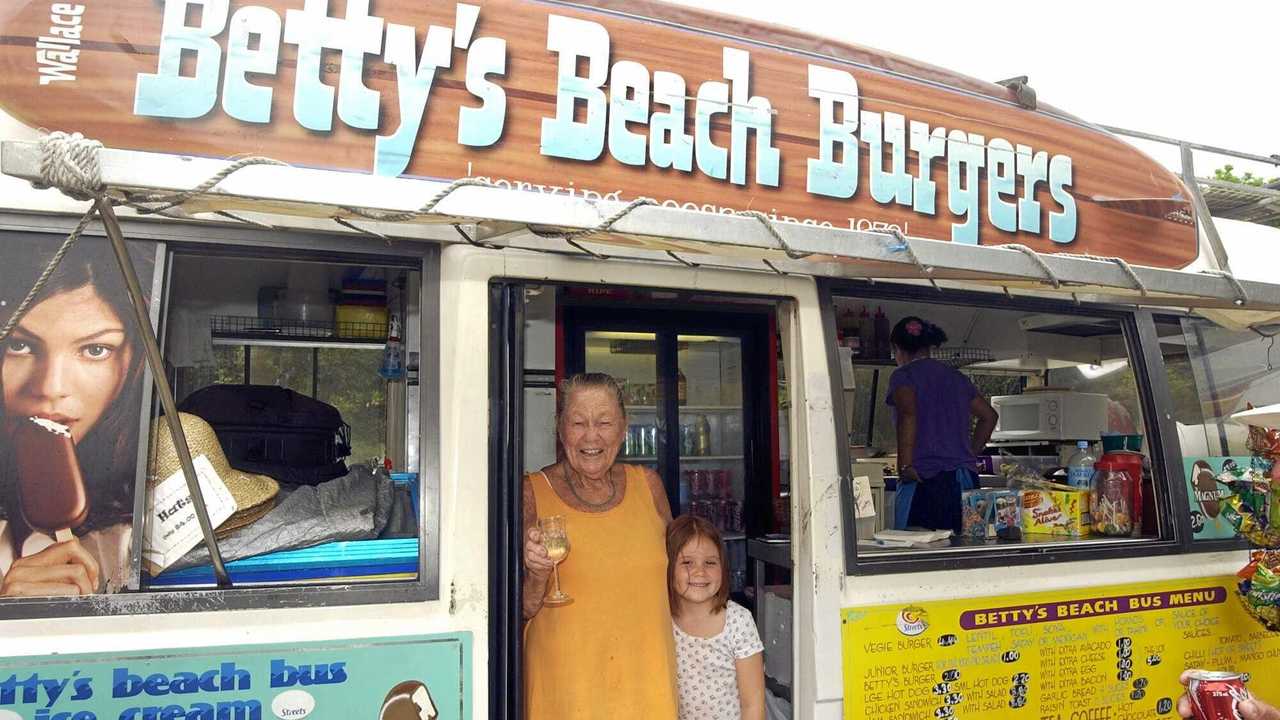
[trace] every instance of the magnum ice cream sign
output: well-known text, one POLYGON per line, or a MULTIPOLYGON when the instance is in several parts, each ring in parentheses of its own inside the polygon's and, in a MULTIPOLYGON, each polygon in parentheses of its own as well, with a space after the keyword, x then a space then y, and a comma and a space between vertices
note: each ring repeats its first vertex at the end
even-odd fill
POLYGON ((1235 530, 1223 514, 1226 505, 1225 501, 1232 495, 1232 490, 1221 477, 1240 467, 1249 467, 1250 458, 1213 457, 1193 458, 1184 458, 1184 468, 1194 536, 1196 540, 1230 538, 1235 536, 1235 530))
POLYGON ((1232 494, 1229 488, 1224 484, 1219 483, 1214 472, 1207 462, 1203 460, 1197 460, 1193 466, 1193 473, 1194 499, 1206 516, 1210 518, 1218 518, 1221 508, 1221 502, 1232 494))

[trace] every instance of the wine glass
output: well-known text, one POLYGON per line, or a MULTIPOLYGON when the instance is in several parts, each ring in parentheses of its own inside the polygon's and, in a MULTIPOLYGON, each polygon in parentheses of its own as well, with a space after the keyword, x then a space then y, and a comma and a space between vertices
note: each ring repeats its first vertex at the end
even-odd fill
POLYGON ((553 561, 554 591, 544 599, 544 605, 555 607, 572 603, 572 598, 560 589, 558 577, 558 565, 566 556, 569 549, 569 543, 565 528, 564 517, 558 515, 539 518, 538 525, 544 546, 550 559, 553 561))

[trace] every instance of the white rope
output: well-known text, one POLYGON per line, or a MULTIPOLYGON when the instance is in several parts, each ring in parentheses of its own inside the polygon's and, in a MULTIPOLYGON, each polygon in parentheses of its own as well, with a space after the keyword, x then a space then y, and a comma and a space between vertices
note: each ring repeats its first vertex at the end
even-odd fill
POLYGON ((106 189, 102 180, 99 153, 103 146, 100 142, 87 139, 80 133, 67 133, 54 131, 44 136, 39 141, 41 153, 40 181, 30 183, 38 189, 56 188, 76 200, 89 200, 106 189))
POLYGON ((193 197, 206 193, 231 175, 246 167, 261 165, 289 167, 287 163, 265 157, 251 156, 234 161, 193 188, 184 191, 168 193, 134 193, 126 192, 123 204, 143 214, 156 214, 177 207, 193 197))
POLYGON ((613 225, 640 207, 653 206, 657 204, 655 200, 644 197, 640 197, 633 200, 621 209, 605 219, 593 228, 561 234, 569 242, 575 240, 607 232, 612 229, 613 225))
POLYGON ((1248 293, 1238 279, 1229 271, 1206 269, 1199 272, 1205 274, 1223 278, 1230 283, 1237 294, 1234 304, 1242 307, 1248 304, 1249 300, 1248 293))
POLYGON ((420 215, 432 212, 438 204, 455 191, 463 187, 474 186, 492 187, 492 182, 479 178, 462 178, 452 182, 445 188, 433 196, 416 211, 394 212, 376 211, 353 207, 341 207, 345 211, 366 219, 385 222, 400 222, 412 219, 420 215))
POLYGON ((1022 253, 1034 262, 1042 272, 1045 279, 1049 281, 1055 289, 1060 289, 1062 282, 1039 254, 1029 247, 1021 244, 1012 243, 995 246, 995 247, 1013 250, 1022 253))
POLYGON ((598 253, 582 245, 577 241, 593 236, 610 231, 615 224, 638 208, 657 205, 656 201, 650 198, 640 197, 631 201, 621 209, 603 220, 594 227, 576 231, 549 231, 540 229, 531 225, 527 226, 530 232, 538 237, 549 238, 560 238, 576 249, 599 260, 607 260, 609 256, 598 253))
POLYGON ((928 280, 935 290, 942 292, 942 288, 933 277, 934 267, 923 264, 916 254, 908 238, 896 227, 889 227, 889 234, 894 242, 886 246, 892 252, 905 252, 908 258, 928 280))
POLYGON ((1122 258, 1113 256, 1103 256, 1088 254, 1062 253, 1053 253, 1057 256, 1077 258, 1102 262, 1109 262, 1117 265, 1126 275, 1143 297, 1148 296, 1149 292, 1145 284, 1138 275, 1132 265, 1122 258))
POLYGON ((772 218, 762 212, 754 210, 745 210, 736 212, 736 215, 755 218, 761 223, 777 243, 780 249, 791 259, 801 259, 807 257, 813 253, 796 251, 792 249, 779 232, 772 218))

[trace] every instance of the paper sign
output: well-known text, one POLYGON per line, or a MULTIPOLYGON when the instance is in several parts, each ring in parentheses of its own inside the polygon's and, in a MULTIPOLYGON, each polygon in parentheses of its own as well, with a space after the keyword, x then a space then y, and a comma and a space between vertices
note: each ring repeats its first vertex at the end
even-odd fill
MULTIPOLYGON (((183 472, 179 470, 149 490, 146 533, 143 553, 149 572, 154 575, 175 562, 203 540, 196 513, 183 472)), ((217 527, 238 509, 236 502, 206 456, 202 454, 192 460, 212 526, 217 527)))
POLYGON ((855 507, 855 518, 859 519, 872 518, 876 516, 876 512, 872 495, 869 476, 856 476, 853 480, 855 507))

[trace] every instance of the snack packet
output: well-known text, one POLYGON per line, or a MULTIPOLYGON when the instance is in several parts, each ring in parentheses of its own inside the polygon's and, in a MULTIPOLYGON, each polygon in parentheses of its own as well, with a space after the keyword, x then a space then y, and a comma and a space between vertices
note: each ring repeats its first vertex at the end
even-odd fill
POLYGON ((992 519, 992 507, 990 491, 984 490, 972 490, 962 493, 962 534, 967 537, 978 538, 986 538, 992 519))
POLYGON ((1280 574, 1260 562, 1257 565, 1246 596, 1248 603, 1256 609, 1268 607, 1280 607, 1280 574))
POLYGON ((1269 460, 1274 461, 1280 457, 1280 429, 1255 426, 1249 426, 1249 431, 1247 443, 1247 447, 1254 455, 1263 457, 1269 460))

